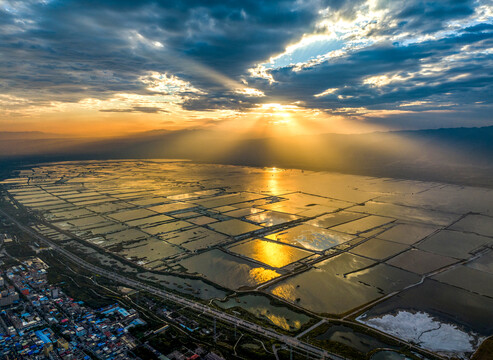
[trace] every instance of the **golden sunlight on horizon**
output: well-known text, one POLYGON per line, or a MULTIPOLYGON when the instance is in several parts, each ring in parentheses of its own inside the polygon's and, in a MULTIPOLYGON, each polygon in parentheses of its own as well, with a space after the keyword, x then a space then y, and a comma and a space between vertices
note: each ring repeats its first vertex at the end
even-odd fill
POLYGON ((230 132, 231 136, 256 138, 267 137, 279 137, 328 133, 360 133, 383 130, 381 126, 369 125, 363 121, 339 115, 332 115, 320 110, 305 108, 299 104, 259 103, 254 107, 242 110, 212 110, 207 112, 190 110, 184 110, 171 96, 141 96, 126 94, 120 94, 110 99, 104 100, 86 99, 77 103, 52 103, 48 106, 30 107, 21 114, 14 114, 5 118, 2 131, 20 132, 37 131, 63 135, 85 137, 114 137, 130 135, 141 132, 157 130, 177 131, 187 129, 204 129, 230 132), (70 127, 66 126, 69 121, 70 127))

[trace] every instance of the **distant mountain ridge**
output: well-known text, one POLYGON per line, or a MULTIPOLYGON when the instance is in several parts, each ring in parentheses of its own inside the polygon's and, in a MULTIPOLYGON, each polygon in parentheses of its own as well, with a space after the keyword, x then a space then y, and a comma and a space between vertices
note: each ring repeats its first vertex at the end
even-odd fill
POLYGON ((164 158, 184 158, 201 162, 255 166, 273 166, 361 174, 375 176, 431 180, 488 186, 493 186, 493 126, 469 128, 451 128, 367 133, 363 134, 324 134, 311 136, 305 135, 278 138, 234 139, 227 133, 208 130, 187 130, 173 131, 159 130, 104 140, 57 138, 47 139, 31 137, 27 139, 1 139, 0 144, 0 158, 4 161, 47 161, 93 159, 164 158))
POLYGON ((68 136, 64 135, 63 135, 38 131, 13 132, 7 131, 0 131, 0 139, 10 140, 19 139, 42 139, 61 138, 65 138, 68 136))

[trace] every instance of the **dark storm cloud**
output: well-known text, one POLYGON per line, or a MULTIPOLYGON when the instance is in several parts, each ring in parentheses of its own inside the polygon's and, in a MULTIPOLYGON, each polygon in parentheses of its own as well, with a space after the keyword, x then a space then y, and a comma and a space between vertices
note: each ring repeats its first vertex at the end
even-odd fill
POLYGON ((476 1, 472 0, 452 0, 450 1, 428 1, 406 2, 403 9, 397 12, 395 17, 399 22, 400 31, 409 29, 416 30, 423 32, 432 32, 441 30, 448 21, 468 16, 474 13, 474 9, 476 1))
MULTIPOLYGON (((288 44, 298 41, 303 34, 323 31, 315 25, 323 18, 356 19, 358 12, 368 8, 364 0, 257 1, 159 1, 97 0, 33 1, 6 1, 0 8, 0 93, 29 99, 30 104, 46 104, 52 101, 75 102, 88 97, 106 99, 118 93, 153 94, 140 79, 149 72, 167 72, 177 76, 202 92, 181 92, 183 108, 188 110, 247 109, 261 102, 301 102, 309 108, 318 108, 337 113, 351 107, 388 110, 401 109, 406 102, 425 101, 427 105, 412 107, 414 111, 469 106, 490 112, 493 74, 493 25, 490 20, 475 20, 473 15, 482 6, 489 5, 484 1, 463 0, 449 1, 377 1, 378 8, 389 10, 384 18, 371 23, 372 27, 364 36, 370 43, 360 48, 347 48, 347 54, 297 71, 291 66, 269 71, 277 82, 270 84, 267 80, 249 77, 248 69, 284 51, 288 44), (225 84, 224 77, 238 84, 242 78, 248 80, 250 86, 262 90, 267 96, 261 99, 236 93, 230 84, 225 84), (364 81, 371 76, 398 76, 406 81, 393 81, 378 87, 364 81), (313 97, 329 88, 338 88, 336 92, 327 96, 313 97), (401 34, 406 34, 398 42, 390 39, 401 34), (451 22, 461 22, 458 26, 450 27, 451 22), (441 71, 424 71, 435 68, 441 71)), ((158 107, 132 106, 125 109, 102 109, 103 112, 139 112, 156 113, 163 110, 158 107)), ((355 40, 356 34, 346 40, 355 40)))
POLYGON ((209 82, 206 76, 194 78, 182 65, 181 60, 194 61, 202 66, 216 70, 229 77, 236 77, 244 73, 249 66, 268 57, 273 52, 280 52, 291 39, 311 29, 317 13, 317 7, 309 3, 299 4, 295 1, 272 2, 252 0, 239 2, 229 1, 191 1, 169 2, 143 1, 56 1, 45 4, 36 2, 24 3, 19 10, 3 11, 0 15, 4 20, 2 28, 0 51, 8 56, 2 57, 0 73, 4 90, 46 92, 54 95, 73 92, 73 99, 90 95, 101 98, 116 92, 144 92, 144 86, 137 78, 147 71, 171 72, 178 74, 200 87, 217 86, 209 82), (146 41, 160 41, 164 48, 153 48, 146 41), (18 23, 8 31, 7 26, 18 23), (139 36, 146 40, 139 41, 139 36))

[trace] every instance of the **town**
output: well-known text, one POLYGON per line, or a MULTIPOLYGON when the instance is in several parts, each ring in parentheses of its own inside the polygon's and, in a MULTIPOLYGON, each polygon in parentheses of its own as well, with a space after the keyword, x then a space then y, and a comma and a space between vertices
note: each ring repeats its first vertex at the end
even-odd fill
MULTIPOLYGON (((140 345, 139 340, 132 335, 129 330, 138 326, 143 327, 147 324, 135 309, 122 307, 117 303, 94 309, 88 306, 84 302, 70 297, 58 286, 48 283, 47 272, 49 266, 38 257, 32 257, 13 266, 6 266, 3 260, 9 256, 3 249, 3 244, 13 242, 12 236, 8 234, 0 234, 0 306, 0 359, 61 359, 65 360, 88 359, 142 359, 133 351, 140 345)), ((183 354, 180 350, 174 350, 167 357, 146 343, 145 349, 159 355, 158 359, 198 359, 219 360, 223 358, 198 347, 183 354)), ((166 324, 150 333, 155 334, 163 332, 170 327, 166 324)), ((172 318, 177 316, 163 308, 162 313, 172 318)), ((185 317, 181 317, 181 327, 186 327, 183 323, 191 322, 185 317)))

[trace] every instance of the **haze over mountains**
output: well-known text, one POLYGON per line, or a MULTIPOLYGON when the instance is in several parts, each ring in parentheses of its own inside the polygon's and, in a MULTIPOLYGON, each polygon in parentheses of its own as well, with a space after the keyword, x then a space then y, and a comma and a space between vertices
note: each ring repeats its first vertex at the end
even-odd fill
POLYGON ((72 138, 37 132, 16 133, 0 132, 0 159, 4 164, 8 162, 25 163, 32 161, 47 161, 93 159, 158 158, 183 158, 201 162, 256 166, 270 166, 342 172, 378 176, 450 182, 486 186, 493 186, 493 126, 476 128, 456 128, 410 131, 380 132, 361 134, 328 134, 271 138, 239 138, 223 132, 207 130, 153 131, 134 134, 129 136, 107 139, 72 138))

